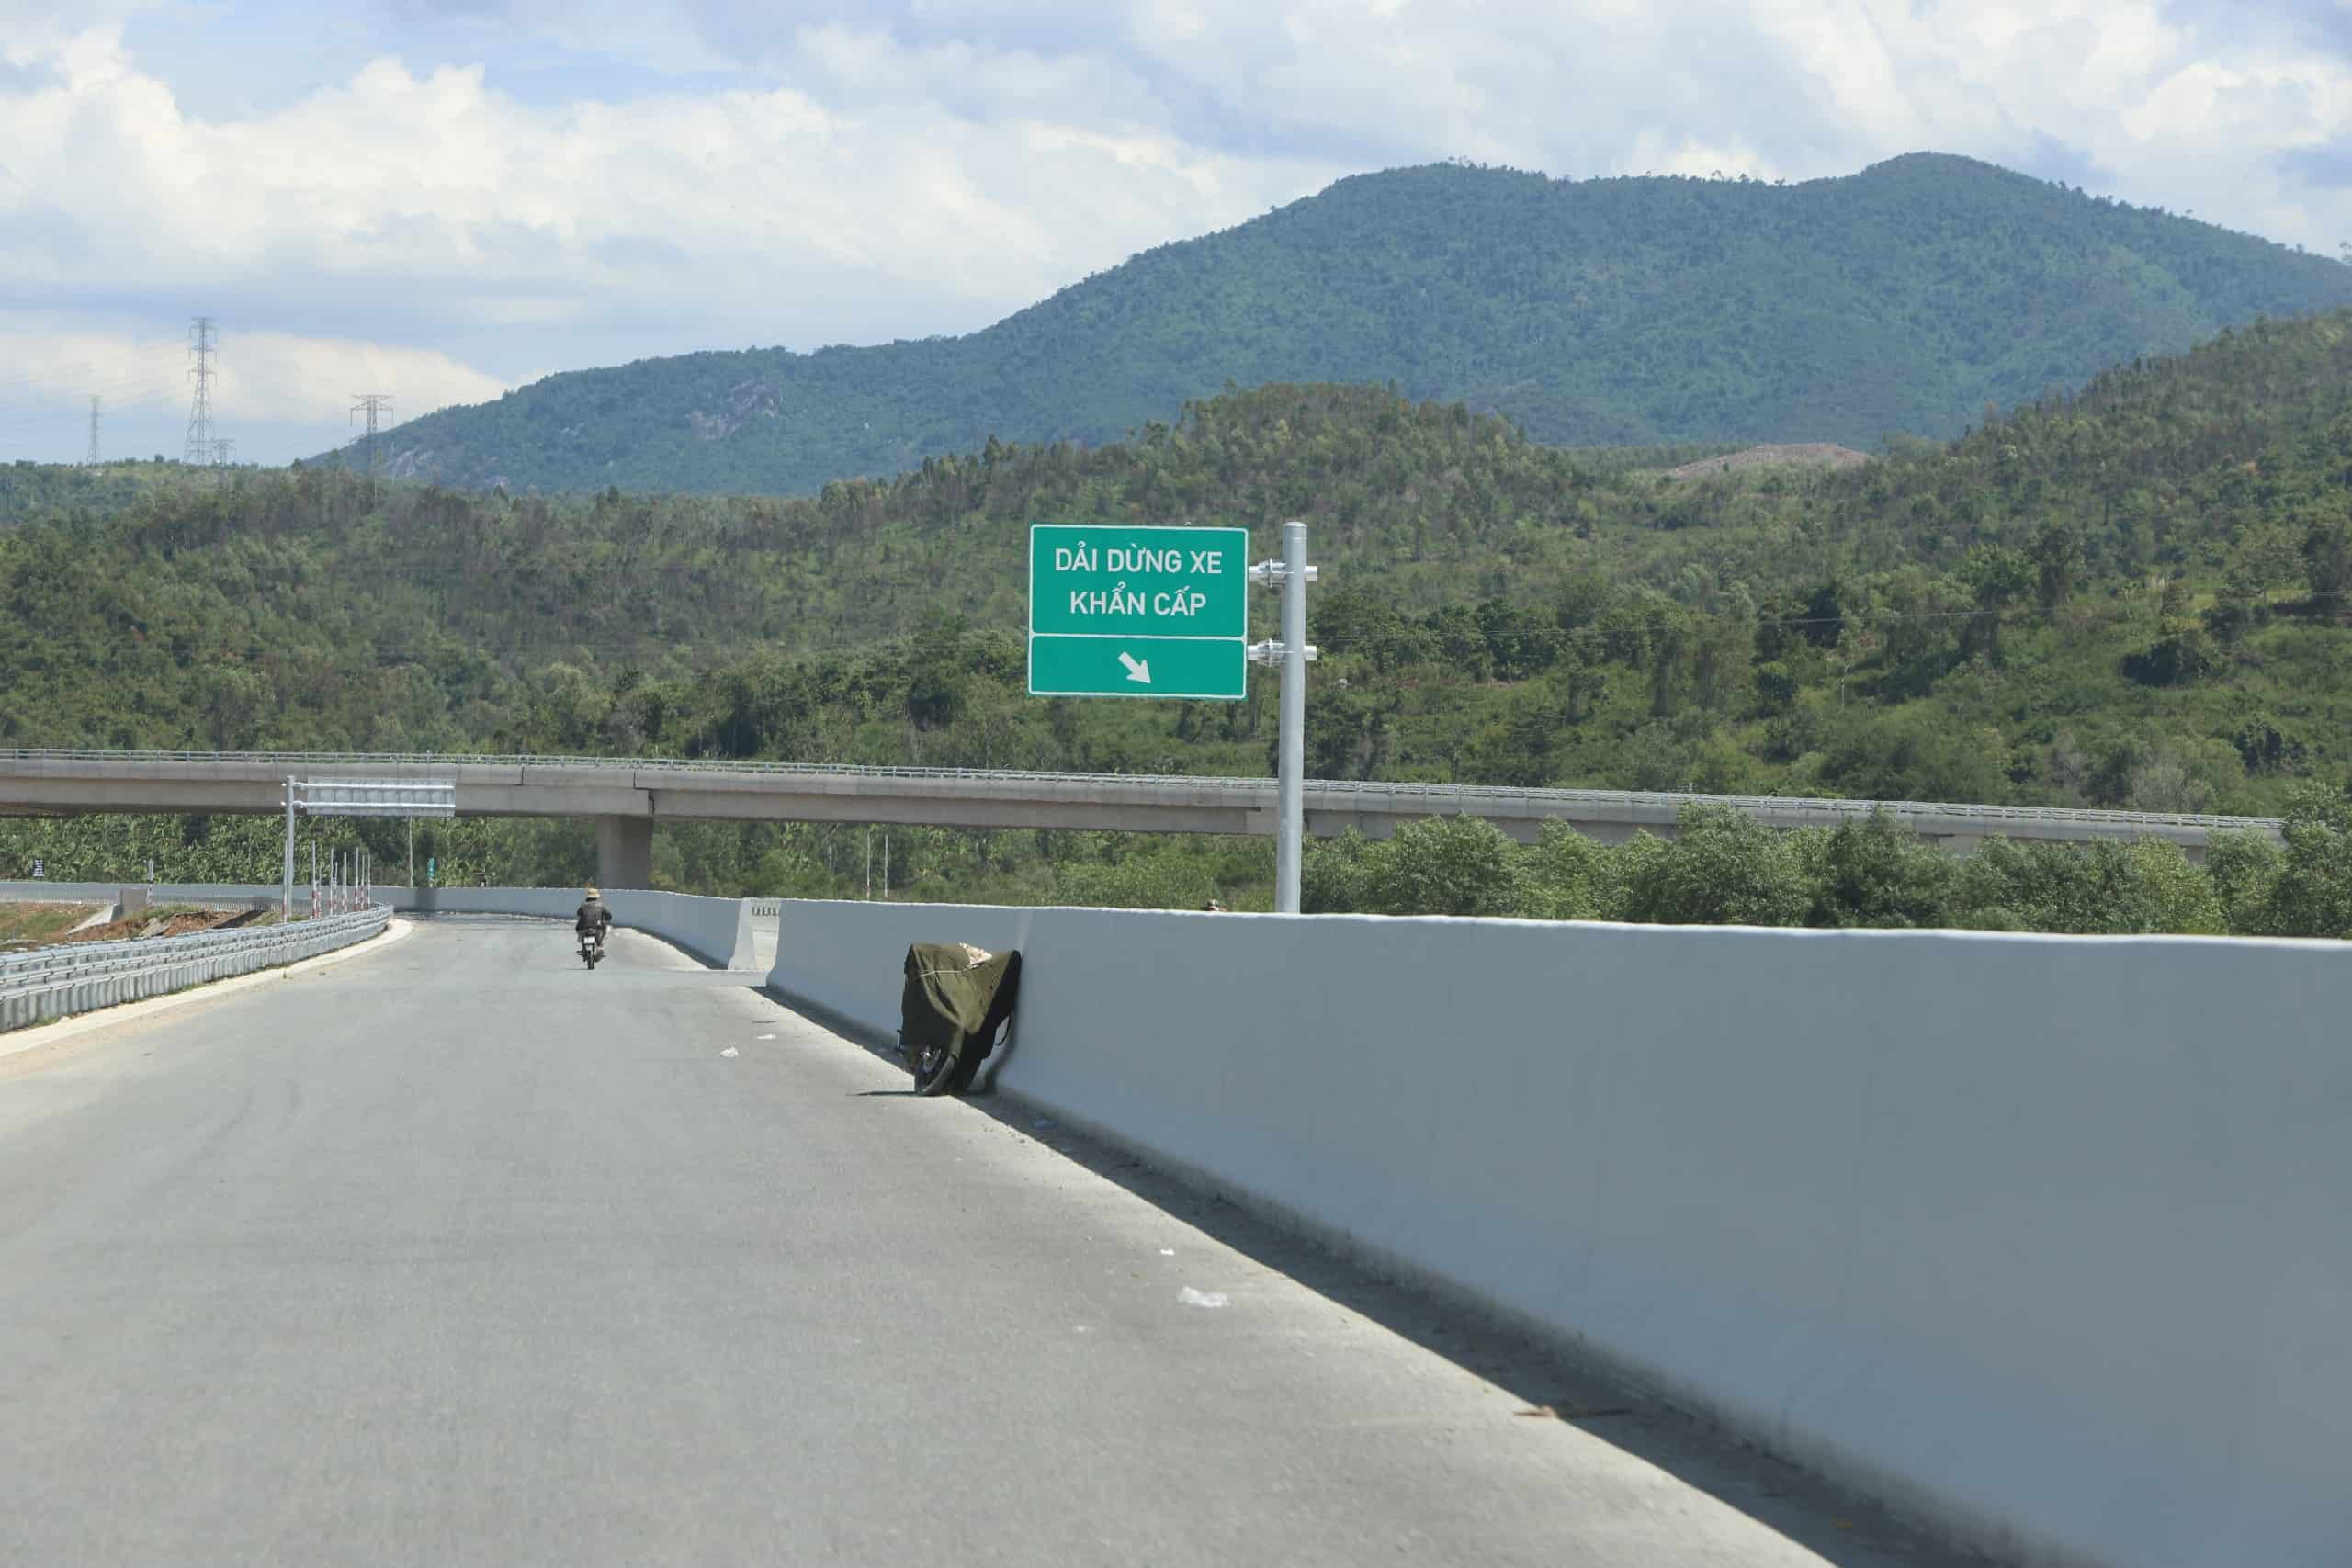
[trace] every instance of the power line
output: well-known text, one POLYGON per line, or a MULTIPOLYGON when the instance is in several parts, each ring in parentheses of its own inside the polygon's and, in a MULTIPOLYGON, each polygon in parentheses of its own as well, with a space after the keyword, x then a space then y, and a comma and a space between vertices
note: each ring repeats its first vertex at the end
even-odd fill
POLYGON ((195 384, 184 448, 183 462, 191 466, 213 463, 214 434, 209 384, 215 373, 210 362, 214 348, 215 323, 212 318, 201 316, 195 319, 189 330, 190 352, 195 363, 189 374, 195 384))
POLYGON ((375 438, 379 427, 379 416, 390 410, 393 400, 390 394, 365 393, 353 395, 355 399, 351 411, 352 417, 356 418, 364 412, 366 417, 365 441, 368 467, 371 475, 376 469, 375 438))
POLYGON ((74 383, 28 394, 0 392, 0 411, 30 411, 50 410, 93 390, 109 396, 129 395, 141 403, 153 403, 177 397, 177 384, 140 376, 76 378, 74 383))
POLYGON ((111 371, 132 366, 150 367, 155 363, 152 348, 133 339, 130 347, 115 347, 80 361, 29 361, 0 369, 0 384, 36 383, 57 387, 70 384, 87 373, 111 371))

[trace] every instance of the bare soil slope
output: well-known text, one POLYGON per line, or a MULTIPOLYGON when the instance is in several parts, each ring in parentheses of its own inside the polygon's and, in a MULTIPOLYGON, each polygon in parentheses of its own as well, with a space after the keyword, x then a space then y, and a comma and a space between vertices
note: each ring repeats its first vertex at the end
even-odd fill
POLYGON ((1667 471, 1666 478, 1677 479, 1695 479, 1764 466, 1798 466, 1838 468, 1859 467, 1871 461, 1867 454, 1833 443, 1758 445, 1736 452, 1689 463, 1667 471))

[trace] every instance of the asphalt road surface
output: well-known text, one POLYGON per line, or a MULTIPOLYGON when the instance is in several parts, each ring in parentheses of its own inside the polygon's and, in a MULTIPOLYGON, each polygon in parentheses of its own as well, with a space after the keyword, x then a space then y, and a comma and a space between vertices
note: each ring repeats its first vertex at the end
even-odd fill
POLYGON ((1492 1336, 1048 1125, 982 1104, 911 1098, 904 1071, 645 937, 618 932, 607 964, 584 973, 560 926, 443 920, 341 964, 187 1005, 0 1062, 0 1564, 1203 1564, 1889 1565, 1957 1562, 1772 1463, 1492 1336))

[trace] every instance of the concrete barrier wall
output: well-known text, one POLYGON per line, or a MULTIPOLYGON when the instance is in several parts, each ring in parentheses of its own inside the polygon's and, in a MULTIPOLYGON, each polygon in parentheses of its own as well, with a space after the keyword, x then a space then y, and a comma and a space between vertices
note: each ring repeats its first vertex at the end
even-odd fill
MULTIPOLYGON (((126 890, 145 890, 148 885, 139 882, 57 882, 21 880, 0 882, 0 902, 115 903, 126 890)), ((249 907, 277 907, 282 895, 278 885, 203 885, 155 884, 151 890, 153 903, 187 903, 249 907)), ((307 884, 297 884, 296 896, 298 908, 307 896, 307 884)))
MULTIPOLYGON (((752 901, 646 890, 615 889, 604 895, 617 924, 660 937, 718 968, 747 969, 754 968, 752 901)), ((541 889, 445 887, 426 889, 380 888, 377 891, 399 910, 421 913, 516 914, 570 920, 582 899, 580 888, 541 889)))
POLYGON ((2187 939, 1801 931, 787 902, 771 983, 885 1039, 895 1033, 904 945, 949 939, 1025 952, 1024 993, 1001 1086, 1167 1162, 1193 1169, 1345 1245, 1567 1338, 1677 1400, 2009 1558, 2029 1562, 2343 1568, 2352 1543, 2352 1059, 2340 1022, 2352 1010, 2352 953, 2337 944, 2187 939))
MULTIPOLYGON (((617 923, 655 935, 720 968, 756 968, 753 939, 755 910, 763 908, 773 918, 777 902, 718 898, 656 891, 616 889, 605 895, 617 923)), ((580 888, 437 887, 422 889, 378 885, 373 896, 400 913, 503 914, 570 919, 580 901, 580 888)), ((276 885, 156 885, 154 901, 277 907, 283 891, 276 885)), ((128 884, 0 883, 0 901, 112 902, 128 884)), ((297 883, 294 898, 298 913, 308 902, 308 883, 297 883)))

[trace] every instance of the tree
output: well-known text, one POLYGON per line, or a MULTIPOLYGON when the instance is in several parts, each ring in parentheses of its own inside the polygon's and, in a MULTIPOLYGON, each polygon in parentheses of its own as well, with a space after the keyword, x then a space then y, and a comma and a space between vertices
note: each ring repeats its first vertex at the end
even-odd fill
POLYGON ((2265 934, 2273 886, 2285 864, 2283 850, 2260 833, 2245 830, 2219 830, 2209 836, 2202 869, 2211 886, 2223 915, 2227 930, 2239 934, 2265 934))
POLYGON ((2142 685, 2163 688, 2187 686, 2216 667, 2218 658, 2207 635, 2192 626, 2169 633, 2142 650, 2127 655, 2120 663, 2125 675, 2142 685))
POLYGON ((2024 554, 2008 547, 1980 543, 1970 549, 1960 572, 1979 614, 1971 623, 1977 644, 1996 664, 2000 659, 2000 628, 2009 607, 2029 594, 2036 580, 2035 568, 2024 554))
POLYGON ((1462 817, 1404 824, 1389 839, 1371 844, 1363 852, 1362 908, 1374 913, 1503 917, 1524 917, 1532 912, 1520 847, 1491 824, 1478 818, 1462 817))
POLYGON ((2306 528, 2301 549, 2309 587, 2322 615, 2332 620, 2343 619, 2352 609, 2352 518, 2337 512, 2312 518, 2306 528))
POLYGON ((2341 790, 2309 783, 2291 791, 2281 818, 2282 862, 2272 880, 2261 925, 2272 935, 2352 938, 2352 802, 2341 790))
POLYGON ((2208 879, 2169 841, 2098 840, 2083 845, 2031 844, 1990 839, 1963 863, 1960 881, 1963 923, 1995 929, 2019 929, 2058 933, 2205 933, 2224 930, 2226 915, 2208 879))
POLYGON ((1532 912, 1544 918, 1558 919, 1611 919, 1621 903, 1611 850, 1558 821, 1544 822, 1537 843, 1525 859, 1532 912))
POLYGON ((2048 612, 2067 602, 2086 565, 2086 556, 2079 530, 2052 517, 2044 521, 2037 530, 2028 553, 2035 570, 2037 593, 2043 611, 2048 612))
POLYGON ((1163 852, 1130 854, 1116 861, 1066 864, 1056 867, 1056 897, 1076 907, 1189 909, 1200 909, 1216 892, 1213 871, 1206 862, 1182 853, 1163 852))
POLYGON ((1309 840, 1305 846, 1301 865, 1301 911, 1306 914, 1362 912, 1367 909, 1365 886, 1368 871, 1365 862, 1369 843, 1352 828, 1334 840, 1309 840))
POLYGON ((1789 926, 1802 924, 1813 901, 1794 840, 1731 807, 1689 805, 1678 814, 1677 835, 1663 853, 1653 854, 1625 888, 1625 919, 1654 923, 1789 926))
POLYGON ((1815 926, 1928 928, 1951 924, 1958 881, 1959 861, 1904 830, 1890 814, 1874 809, 1865 818, 1847 820, 1832 832, 1813 835, 1802 842, 1811 865, 1812 900, 1806 922, 1815 926))

